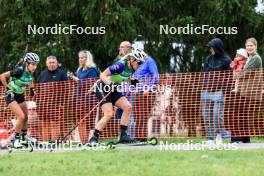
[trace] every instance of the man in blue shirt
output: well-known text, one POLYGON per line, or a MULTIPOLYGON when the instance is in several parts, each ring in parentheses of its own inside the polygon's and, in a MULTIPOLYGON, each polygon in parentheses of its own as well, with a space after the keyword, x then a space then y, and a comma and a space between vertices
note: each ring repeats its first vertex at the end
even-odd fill
MULTIPOLYGON (((133 78, 137 79, 140 83, 137 87, 137 91, 142 93, 144 85, 147 85, 149 89, 153 86, 157 85, 159 81, 159 74, 156 62, 155 61, 152 57, 148 55, 142 50, 138 48, 133 48, 132 51, 135 50, 139 50, 143 51, 145 60, 145 62, 136 70, 132 76, 133 78)), ((134 138, 134 130, 135 126, 134 113, 135 113, 134 106, 134 98, 127 93, 126 95, 132 106, 132 109, 130 121, 128 131, 128 135, 132 138, 134 138)), ((121 117, 122 113, 121 109, 118 109, 116 113, 117 118, 120 117, 121 117)))
MULTIPOLYGON (((52 131, 51 127, 55 128, 57 132, 56 134, 52 135, 48 133, 44 136, 44 140, 57 140, 58 136, 60 135, 59 132, 64 129, 60 129, 60 126, 57 120, 53 115, 57 115, 57 117, 63 116, 57 112, 62 112, 63 111, 58 111, 57 106, 52 106, 56 108, 50 108, 50 105, 55 105, 59 103, 63 103, 64 94, 62 94, 60 89, 59 89, 53 84, 41 84, 41 89, 44 90, 49 90, 49 98, 44 101, 49 101, 48 103, 44 103, 42 107, 44 109, 49 109, 49 111, 41 111, 39 114, 40 117, 45 117, 41 120, 43 120, 43 129, 45 129, 48 131, 52 131)), ((47 68, 43 71, 42 71, 37 80, 38 83, 44 83, 57 82, 69 80, 66 73, 63 69, 59 68, 58 59, 54 56, 48 56, 46 60, 46 64, 47 68)), ((64 124, 61 124, 62 128, 64 124)), ((61 123, 63 122, 62 120, 61 123)))
POLYGON ((67 75, 58 65, 58 61, 56 57, 54 56, 48 56, 46 61, 47 69, 46 69, 43 71, 42 71, 37 80, 38 83, 44 83, 51 82, 64 81, 68 80, 67 75))
MULTIPOLYGON (((148 86, 148 90, 155 90, 155 86, 158 84, 159 80, 159 74, 156 62, 152 57, 146 54, 145 58, 145 62, 136 70, 134 74, 133 73, 134 78, 138 79, 140 83, 141 83, 137 89, 141 92, 144 91, 143 86, 146 85, 148 86)), ((134 100, 133 96, 131 96, 130 103, 132 104, 131 121, 130 127, 128 131, 128 134, 133 137, 134 133, 134 125, 135 127, 134 120, 134 116, 133 116, 135 112, 133 104, 134 104, 134 100)))
POLYGON ((136 78, 141 82, 145 82, 148 86, 150 86, 158 84, 159 80, 159 74, 156 62, 155 61, 152 57, 146 54, 145 60, 146 60, 143 65, 139 67, 133 75, 136 78))

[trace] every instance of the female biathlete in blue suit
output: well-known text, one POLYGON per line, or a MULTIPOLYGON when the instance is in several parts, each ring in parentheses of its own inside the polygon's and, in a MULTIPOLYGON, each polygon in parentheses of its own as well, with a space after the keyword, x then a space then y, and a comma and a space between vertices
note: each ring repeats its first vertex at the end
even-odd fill
POLYGON ((94 143, 98 143, 99 136, 102 131, 107 124, 108 121, 112 118, 113 112, 113 105, 118 107, 123 110, 123 112, 120 123, 120 128, 119 143, 131 143, 135 141, 128 136, 126 131, 127 131, 131 110, 132 109, 131 105, 127 99, 122 93, 117 91, 115 87, 122 82, 126 81, 130 81, 134 86, 138 81, 129 77, 139 68, 139 67, 145 60, 145 54, 142 50, 138 49, 132 49, 132 52, 126 55, 126 56, 107 68, 100 76, 100 80, 97 81, 96 88, 96 98, 100 101, 105 98, 101 103, 101 107, 103 112, 103 116, 100 120, 95 126, 95 128, 92 133, 89 139, 90 144, 94 143), (111 92, 109 95, 109 90, 111 92))

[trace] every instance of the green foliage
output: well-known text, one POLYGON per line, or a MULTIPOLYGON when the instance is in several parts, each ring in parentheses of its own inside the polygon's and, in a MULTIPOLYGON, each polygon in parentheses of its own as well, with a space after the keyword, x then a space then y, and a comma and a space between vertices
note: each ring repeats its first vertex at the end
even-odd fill
POLYGON ((187 1, 181 0, 177 1, 165 0, 158 1, 150 0, 129 0, 125 1, 113 0, 78 0, 68 1, 34 0, 30 1, 22 0, 0 0, 0 72, 7 70, 13 67, 23 54, 27 42, 31 41, 30 51, 34 51, 40 55, 42 59, 39 71, 45 67, 45 58, 52 54, 58 57, 63 66, 73 71, 78 67, 78 58, 77 54, 80 49, 90 49, 94 55, 97 64, 101 70, 105 69, 108 64, 110 64, 118 53, 117 49, 120 42, 124 40, 128 40, 133 41, 140 36, 140 39, 146 41, 145 50, 155 58, 162 73, 168 71, 171 56, 176 56, 175 63, 178 63, 182 72, 191 71, 200 71, 203 58, 209 53, 205 45, 212 37, 219 37, 223 39, 227 51, 232 58, 236 49, 244 46, 245 39, 252 36, 258 39, 259 45, 259 53, 264 59, 264 39, 261 32, 264 28, 264 14, 259 14, 255 12, 256 0, 234 0, 230 1, 222 0, 207 0, 197 1, 193 0, 187 1), (176 34, 166 35, 160 35, 160 25, 168 25, 174 27, 185 26, 192 23, 195 27, 207 24, 211 26, 238 26, 238 35, 212 35, 208 34, 200 35, 180 35, 176 34), (74 34, 70 35, 60 34, 56 35, 50 34, 28 34, 28 25, 35 25, 39 27, 53 26, 60 23, 63 26, 76 25, 82 27, 90 26, 97 27, 105 27, 106 34, 90 35, 81 34, 83 35, 74 34), (180 47, 172 47, 173 43, 181 43, 180 47))
MULTIPOLYGON (((128 150, 96 151, 62 152, 54 153, 56 152, 37 153, 17 154, 13 153, 0 156, 0 176, 7 176, 11 175, 18 176, 24 176, 31 175, 44 176, 48 175, 65 176, 71 175, 78 176, 85 176, 89 175, 96 176, 103 176, 101 175, 114 176, 118 175, 123 176, 131 175, 134 176, 140 175, 147 176, 170 176, 174 175, 187 176, 197 175, 210 176, 246 176, 251 175, 258 176, 262 176, 264 171, 263 165, 264 163, 263 157, 264 157, 263 149, 247 150, 216 150, 212 151, 208 150, 192 151, 166 151, 154 150, 148 149, 150 150, 128 150)), ((171 147, 176 148, 175 145, 171 147)))

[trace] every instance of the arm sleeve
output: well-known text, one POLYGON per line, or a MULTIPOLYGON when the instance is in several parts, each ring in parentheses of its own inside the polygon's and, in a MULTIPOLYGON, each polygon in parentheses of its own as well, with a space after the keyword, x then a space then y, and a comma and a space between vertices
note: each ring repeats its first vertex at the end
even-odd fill
POLYGON ((159 74, 158 71, 158 70, 157 66, 155 62, 151 62, 149 68, 149 69, 150 74, 159 74))
POLYGON ((251 59, 253 60, 251 61, 243 67, 245 67, 245 69, 247 69, 260 68, 261 66, 261 62, 260 58, 256 57, 251 59))
POLYGON ((158 84, 159 80, 159 74, 157 66, 155 62, 154 63, 153 61, 149 67, 149 71, 151 75, 151 79, 150 84, 153 85, 154 84, 158 84))
POLYGON ((125 68, 125 64, 121 62, 117 62, 115 63, 110 66, 109 65, 109 69, 111 73, 111 74, 118 73, 118 74, 122 73, 125 68))

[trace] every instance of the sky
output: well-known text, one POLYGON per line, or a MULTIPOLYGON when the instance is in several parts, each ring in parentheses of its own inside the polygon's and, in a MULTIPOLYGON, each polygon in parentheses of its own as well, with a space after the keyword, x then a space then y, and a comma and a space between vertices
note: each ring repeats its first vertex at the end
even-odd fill
POLYGON ((264 13, 264 0, 258 0, 258 4, 256 8, 255 8, 257 12, 262 13, 264 13))

